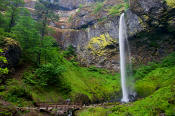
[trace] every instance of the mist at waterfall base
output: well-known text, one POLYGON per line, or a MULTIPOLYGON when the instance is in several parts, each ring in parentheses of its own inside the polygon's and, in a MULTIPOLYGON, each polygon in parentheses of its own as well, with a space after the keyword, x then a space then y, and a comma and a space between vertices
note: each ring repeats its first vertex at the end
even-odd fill
POLYGON ((120 65, 121 81, 122 93, 122 97, 121 102, 125 102, 126 103, 130 101, 134 101, 133 100, 136 95, 136 93, 134 91, 134 82, 132 72, 132 71, 131 54, 127 35, 127 28, 126 26, 124 12, 123 15, 122 13, 120 17, 119 28, 119 40, 120 56, 120 65))

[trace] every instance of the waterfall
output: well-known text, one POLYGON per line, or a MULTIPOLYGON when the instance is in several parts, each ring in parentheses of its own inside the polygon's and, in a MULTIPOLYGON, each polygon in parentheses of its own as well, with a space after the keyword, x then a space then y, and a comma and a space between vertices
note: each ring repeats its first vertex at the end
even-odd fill
POLYGON ((120 56, 120 67, 121 79, 122 95, 123 95, 121 101, 124 102, 129 102, 129 92, 127 84, 127 80, 126 80, 128 76, 129 76, 127 72, 128 71, 127 68, 128 59, 130 63, 130 53, 129 46, 127 38, 127 31, 125 21, 124 14, 125 13, 121 14, 120 18, 119 27, 119 40, 120 56))

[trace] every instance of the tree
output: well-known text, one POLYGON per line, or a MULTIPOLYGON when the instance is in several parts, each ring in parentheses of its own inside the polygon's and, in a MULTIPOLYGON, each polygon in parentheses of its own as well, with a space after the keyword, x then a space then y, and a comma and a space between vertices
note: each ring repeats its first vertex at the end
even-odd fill
POLYGON ((6 4, 7 10, 8 8, 9 21, 8 32, 10 32, 12 27, 14 26, 19 12, 20 8, 24 5, 24 1, 22 0, 7 0, 6 4))
POLYGON ((7 0, 0 0, 0 4, 1 2, 0 7, 0 11, 4 11, 6 8, 7 0))
POLYGON ((7 7, 6 5, 7 1, 5 0, 0 0, 0 28, 7 28, 7 20, 5 16, 4 18, 5 14, 5 11, 7 7))
POLYGON ((40 37, 39 32, 36 25, 37 25, 37 22, 33 19, 32 18, 30 13, 27 9, 23 8, 20 13, 21 15, 16 22, 16 24, 12 29, 12 33, 14 33, 15 34, 17 39, 20 43, 20 44, 23 49, 23 53, 26 53, 22 55, 26 56, 24 57, 29 59, 27 60, 31 60, 35 62, 36 62, 36 60, 34 56, 38 56, 37 55, 39 48, 39 43, 40 43, 39 39, 40 37))
MULTIPOLYGON (((40 47, 43 49, 45 49, 43 43, 45 35, 47 35, 47 27, 50 21, 51 23, 51 21, 54 22, 57 20, 58 20, 58 15, 54 12, 53 5, 50 1, 44 0, 39 0, 36 4, 35 8, 38 22, 40 22, 40 36, 41 34, 40 43, 40 47)), ((42 51, 41 50, 38 54, 38 64, 40 64, 41 56, 42 51)), ((46 52, 42 54, 44 54, 45 63, 46 61, 46 52)))

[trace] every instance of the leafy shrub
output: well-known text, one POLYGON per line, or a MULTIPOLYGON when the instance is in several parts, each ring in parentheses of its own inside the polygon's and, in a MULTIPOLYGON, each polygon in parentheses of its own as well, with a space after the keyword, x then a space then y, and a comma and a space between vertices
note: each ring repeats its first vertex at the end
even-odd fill
POLYGON ((49 64, 42 65, 39 69, 37 69, 35 73, 36 75, 36 77, 39 81, 40 86, 57 85, 59 82, 59 77, 61 77, 61 72, 64 70, 60 67, 54 67, 54 65, 49 63, 49 64))
MULTIPOLYGON (((3 66, 5 64, 7 64, 7 60, 6 57, 0 55, 0 64, 3 66)), ((1 67, 0 68, 0 76, 4 74, 8 74, 8 70, 7 67, 1 67)), ((1 50, 0 48, 0 54, 3 52, 2 48, 1 50)))
POLYGON ((69 46, 68 47, 63 53, 65 57, 68 57, 76 55, 75 54, 75 48, 71 45, 69 46))
POLYGON ((61 74, 64 70, 64 67, 60 66, 54 66, 53 64, 49 63, 47 64, 45 64, 40 67, 41 68, 36 69, 33 73, 30 71, 24 73, 23 78, 25 83, 32 85, 41 86, 39 87, 54 86, 59 86, 60 82, 61 74))
POLYGON ((28 72, 24 72, 23 77, 23 79, 26 84, 33 85, 37 85, 38 83, 38 82, 35 77, 33 73, 30 71, 26 71, 28 72))
POLYGON ((7 101, 9 101, 13 103, 18 105, 19 106, 23 106, 25 104, 24 101, 32 101, 32 97, 29 90, 24 86, 22 82, 18 82, 20 81, 13 79, 9 79, 11 80, 8 80, 6 89, 5 91, 0 93, 1 96, 7 101))

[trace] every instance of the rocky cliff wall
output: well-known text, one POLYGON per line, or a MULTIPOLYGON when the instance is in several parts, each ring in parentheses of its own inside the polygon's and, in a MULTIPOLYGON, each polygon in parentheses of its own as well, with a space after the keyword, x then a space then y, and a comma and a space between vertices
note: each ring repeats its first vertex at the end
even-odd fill
POLYGON ((58 0, 58 5, 64 10, 72 10, 77 8, 81 5, 89 5, 94 3, 96 1, 92 0, 58 0))
MULTIPOLYGON (((102 9, 97 13, 95 14, 91 7, 88 6, 83 8, 72 16, 73 18, 71 22, 72 26, 70 27, 73 29, 57 29, 57 40, 60 45, 65 48, 71 45, 76 49, 78 60, 81 64, 86 66, 95 65, 96 67, 100 67, 110 69, 115 71, 119 71, 119 50, 118 46, 119 30, 119 21, 120 13, 114 16, 109 15, 109 14, 106 10, 102 9)), ((173 7, 167 5, 165 1, 157 0, 135 0, 130 3, 130 9, 125 12, 126 21, 128 29, 128 35, 130 40, 133 60, 136 64, 140 64, 155 60, 161 58, 163 53, 167 54, 173 51, 168 48, 162 47, 168 44, 168 43, 164 41, 170 41, 174 39, 173 33, 168 31, 170 27, 172 32, 172 27, 174 26, 173 20, 174 22, 174 16, 175 16, 173 7), (160 35, 161 32, 162 36, 154 36, 156 35, 160 35), (146 34, 153 35, 148 37, 146 34), (158 43, 158 45, 153 45, 151 44, 158 43), (147 54, 148 58, 145 58, 147 54), (166 51, 169 49, 169 52, 166 51)), ((116 4, 123 4, 117 0, 116 4)), ((103 7, 108 6, 106 1, 103 7)), ((173 49, 173 41, 170 48, 173 49)), ((123 12, 123 9, 120 10, 123 12)))

